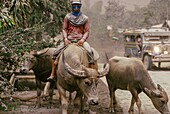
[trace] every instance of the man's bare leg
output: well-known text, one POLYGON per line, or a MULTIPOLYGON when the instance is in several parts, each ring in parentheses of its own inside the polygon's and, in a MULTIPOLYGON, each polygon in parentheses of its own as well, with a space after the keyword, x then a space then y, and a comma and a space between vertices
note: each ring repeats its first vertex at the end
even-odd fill
POLYGON ((47 78, 47 81, 56 81, 54 80, 55 74, 55 69, 56 67, 55 60, 52 60, 52 70, 51 74, 49 78, 47 78))

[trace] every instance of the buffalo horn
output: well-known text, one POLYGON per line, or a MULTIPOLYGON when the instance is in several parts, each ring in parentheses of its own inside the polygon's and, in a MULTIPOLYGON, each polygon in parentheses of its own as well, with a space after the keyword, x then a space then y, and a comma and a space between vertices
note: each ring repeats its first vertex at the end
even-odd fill
POLYGON ((82 71, 71 68, 71 66, 69 66, 69 64, 65 62, 64 57, 64 53, 62 53, 62 62, 63 60, 65 70, 70 74, 74 76, 81 77, 87 77, 87 74, 86 76, 85 71, 82 71))
POLYGON ((104 65, 104 69, 97 72, 99 72, 99 77, 102 77, 106 75, 109 71, 109 64, 108 63, 104 65))
POLYGON ((33 51, 32 54, 36 56, 40 56, 46 53, 49 49, 50 48, 45 48, 45 49, 38 52, 37 51, 33 51))

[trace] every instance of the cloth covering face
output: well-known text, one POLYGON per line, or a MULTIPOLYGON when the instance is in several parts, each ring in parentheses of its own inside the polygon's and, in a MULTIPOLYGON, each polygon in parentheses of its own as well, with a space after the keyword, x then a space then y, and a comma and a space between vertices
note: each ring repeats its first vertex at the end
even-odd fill
POLYGON ((80 12, 81 13, 77 16, 72 15, 72 13, 67 14, 66 17, 71 24, 75 26, 77 26, 82 25, 86 23, 88 19, 88 17, 80 12))

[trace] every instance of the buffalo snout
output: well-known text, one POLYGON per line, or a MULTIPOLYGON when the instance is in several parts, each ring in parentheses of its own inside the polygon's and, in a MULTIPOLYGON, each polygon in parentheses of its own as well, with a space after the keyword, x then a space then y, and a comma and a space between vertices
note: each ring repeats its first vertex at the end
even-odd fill
POLYGON ((29 70, 28 70, 25 68, 21 68, 20 71, 20 73, 25 74, 27 74, 29 70))
POLYGON ((92 105, 98 105, 99 104, 98 101, 98 97, 94 97, 96 98, 90 98, 88 101, 89 104, 92 105))
POLYGON ((167 105, 165 105, 165 107, 162 113, 163 114, 170 114, 169 110, 167 105))
POLYGON ((170 112, 163 112, 165 113, 161 113, 164 114, 170 114, 170 112))

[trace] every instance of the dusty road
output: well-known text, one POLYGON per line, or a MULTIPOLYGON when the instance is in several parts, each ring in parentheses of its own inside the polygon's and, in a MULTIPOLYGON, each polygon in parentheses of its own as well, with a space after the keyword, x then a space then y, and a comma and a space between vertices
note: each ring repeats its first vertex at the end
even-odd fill
MULTIPOLYGON (((60 104, 59 103, 57 92, 57 89, 56 91, 56 95, 54 95, 54 105, 51 109, 47 109, 47 103, 43 103, 45 104, 40 108, 38 109, 33 108, 34 104, 35 104, 35 100, 26 102, 22 102, 22 105, 19 107, 15 109, 17 110, 10 112, 1 112, 0 110, 0 114, 31 114, 29 113, 36 114, 60 114, 59 111, 60 104)), ((101 80, 100 83, 98 85, 99 103, 99 105, 97 106, 91 107, 94 109, 92 110, 98 113, 96 114, 112 114, 110 113, 109 112, 109 108, 108 110, 110 100, 109 95, 109 91, 107 87, 107 83, 105 82, 105 78, 103 78, 104 84, 101 80)), ((167 92, 170 99, 170 70, 168 71, 149 71, 149 73, 151 76, 151 77, 156 84, 160 84, 167 92)), ((117 90, 116 93, 118 100, 123 108, 123 113, 121 114, 128 114, 128 109, 130 104, 131 96, 130 92, 127 91, 117 90)), ((138 96, 141 98, 143 111, 144 111, 144 114, 159 114, 159 112, 155 109, 150 100, 144 93, 142 93, 138 96)), ((69 110, 69 114, 78 114, 76 110, 71 106, 69 110)), ((31 95, 36 94, 36 91, 28 91, 24 94, 23 92, 23 96, 30 94, 31 95)), ((135 114, 139 114, 137 113, 138 111, 136 105, 135 106, 135 114)), ((168 102, 169 110, 170 108, 170 102, 168 102)))

